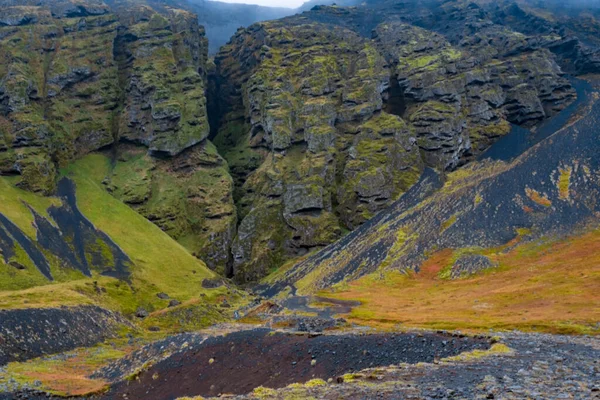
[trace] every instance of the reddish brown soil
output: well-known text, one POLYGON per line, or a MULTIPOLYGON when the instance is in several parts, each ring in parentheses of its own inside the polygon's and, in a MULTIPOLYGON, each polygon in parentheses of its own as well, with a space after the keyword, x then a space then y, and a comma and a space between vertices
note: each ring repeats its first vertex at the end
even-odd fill
POLYGON ((424 334, 325 335, 314 337, 277 333, 263 329, 233 333, 226 336, 210 338, 199 346, 160 362, 141 374, 138 380, 128 381, 118 384, 102 398, 113 399, 171 399, 183 396, 215 396, 221 393, 244 394, 259 386, 278 388, 296 382, 305 382, 314 378, 326 379, 370 367, 386 366, 403 362, 427 362, 476 348, 489 348, 487 339, 461 338, 438 334, 424 334), (315 366, 310 366, 313 358, 317 361, 315 366))

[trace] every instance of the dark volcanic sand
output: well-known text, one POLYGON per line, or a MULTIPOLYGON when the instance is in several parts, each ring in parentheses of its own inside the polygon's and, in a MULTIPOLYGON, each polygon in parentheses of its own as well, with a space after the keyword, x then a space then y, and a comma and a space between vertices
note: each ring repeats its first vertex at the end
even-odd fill
POLYGON ((304 382, 316 378, 329 379, 342 374, 367 368, 402 363, 432 362, 436 358, 442 358, 474 349, 487 349, 490 342, 486 339, 478 339, 437 334, 414 334, 326 335, 313 337, 271 332, 265 329, 232 333, 226 336, 211 338, 199 345, 158 363, 140 375, 138 380, 118 383, 103 399, 140 399, 151 398, 155 400, 168 399, 192 395, 215 396, 221 393, 244 394, 259 386, 279 388, 295 382, 304 382), (313 358, 317 361, 315 366, 310 366, 313 358))

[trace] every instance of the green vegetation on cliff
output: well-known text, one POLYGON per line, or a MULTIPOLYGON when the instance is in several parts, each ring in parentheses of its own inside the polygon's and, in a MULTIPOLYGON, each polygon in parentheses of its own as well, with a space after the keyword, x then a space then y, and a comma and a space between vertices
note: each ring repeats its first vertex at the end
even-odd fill
MULTIPOLYGON (((156 296, 161 292, 181 302, 194 301, 197 307, 214 307, 224 296, 234 302, 241 299, 236 291, 223 286, 215 289, 203 289, 202 280, 216 277, 203 262, 194 257, 159 228, 105 191, 102 183, 110 171, 110 160, 101 154, 87 156, 64 169, 63 173, 75 182, 77 203, 81 212, 95 227, 108 235, 129 257, 132 263, 130 283, 114 278, 97 275, 88 278, 51 262, 52 272, 64 271, 55 275, 55 281, 50 282, 31 264, 24 270, 18 270, 0 261, 1 271, 8 271, 16 275, 1 280, 0 304, 2 308, 45 307, 95 303, 126 314, 133 315, 140 306, 151 312, 166 308, 169 301, 156 296), (19 287, 14 286, 20 281, 19 287)), ((60 199, 43 197, 14 188, 7 178, 0 178, 3 189, 0 211, 26 232, 32 241, 36 239, 31 227, 32 219, 30 210, 20 202, 25 202, 44 215, 48 206, 59 203, 60 199)), ((186 323, 204 327, 214 321, 214 311, 209 311, 206 319, 186 323)))

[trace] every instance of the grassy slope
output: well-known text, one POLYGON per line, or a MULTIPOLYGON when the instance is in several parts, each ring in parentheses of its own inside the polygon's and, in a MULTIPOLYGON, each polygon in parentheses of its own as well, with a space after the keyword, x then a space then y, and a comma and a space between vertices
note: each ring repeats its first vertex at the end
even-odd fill
POLYGON ((588 233, 561 240, 522 244, 508 252, 500 252, 488 255, 499 263, 499 267, 468 278, 449 281, 440 277, 456 255, 452 250, 444 250, 432 255, 423 266, 420 274, 408 275, 392 272, 381 276, 377 273, 339 287, 335 293, 323 292, 325 296, 350 300, 360 300, 362 305, 354 309, 347 317, 358 323, 387 328, 400 324, 407 327, 417 327, 439 329, 461 329, 479 331, 490 329, 514 329, 560 333, 599 334, 600 308, 600 230, 596 229, 588 233))
MULTIPOLYGON (((44 217, 48 218, 47 209, 53 205, 60 205, 61 201, 57 198, 44 197, 16 188, 13 184, 16 178, 1 178, 0 179, 0 212, 15 224, 27 235, 31 238, 35 238, 36 233, 33 223, 34 218, 24 202, 28 204, 44 217)), ((21 247, 17 245, 17 254, 14 260, 25 266, 26 270, 18 271, 13 267, 5 264, 0 256, 0 297, 2 290, 16 290, 51 284, 38 270, 21 247)), ((75 270, 58 268, 50 259, 52 274, 56 282, 63 282, 83 278, 84 275, 75 270)))
MULTIPOLYGON (((43 357, 23 362, 10 363, 0 374, 0 385, 14 379, 19 383, 33 385, 34 381, 40 381, 43 389, 58 395, 84 395, 104 390, 108 385, 104 380, 88 378, 90 373, 139 347, 148 341, 173 332, 195 330, 219 321, 224 321, 233 308, 222 310, 217 305, 225 299, 235 306, 246 300, 238 291, 223 286, 215 289, 202 289, 202 279, 216 276, 206 266, 153 224, 105 191, 101 183, 110 168, 109 160, 101 155, 90 155, 71 165, 63 172, 76 182, 78 205, 81 211, 95 226, 109 235, 133 261, 131 286, 114 278, 99 276, 88 278, 76 275, 71 281, 63 270, 62 281, 48 282, 31 264, 26 271, 18 271, 27 277, 18 282, 28 289, 16 290, 7 289, 18 279, 8 273, 15 269, 0 262, 0 309, 12 308, 55 307, 67 305, 96 304, 131 315, 141 305, 151 312, 150 316, 139 323, 141 342, 131 345, 125 336, 88 349, 75 349, 67 358, 43 357), (167 308, 169 300, 161 300, 155 295, 161 291, 182 302, 180 306, 167 308), (159 333, 145 331, 150 326, 160 327, 159 333)), ((0 210, 31 237, 35 235, 30 212, 20 201, 24 200, 45 216, 49 205, 61 203, 59 199, 42 197, 14 188, 10 179, 0 177, 0 210)), ((56 265, 52 265, 54 276, 62 269, 56 265)))
MULTIPOLYGON (((41 280, 32 272, 35 279, 29 283, 30 289, 16 291, 6 290, 0 292, 0 308, 35 307, 96 303, 129 315, 140 305, 151 311, 165 308, 168 301, 156 298, 157 292, 164 292, 181 301, 189 301, 204 293, 208 302, 224 294, 226 289, 204 290, 201 285, 203 279, 215 276, 204 263, 193 257, 185 249, 154 225, 106 192, 100 184, 110 169, 109 160, 101 155, 90 155, 74 163, 63 172, 76 182, 78 204, 82 212, 95 226, 109 235, 133 260, 132 287, 116 279, 99 276, 49 284, 41 280), (107 292, 98 292, 92 282, 97 281, 99 286, 107 292)), ((1 195, 0 212, 4 213, 33 238, 32 218, 29 212, 19 201, 24 199, 40 212, 44 212, 50 204, 56 204, 59 200, 43 198, 14 188, 6 178, 0 178, 1 195)), ((0 269, 7 266, 0 262, 0 269)))

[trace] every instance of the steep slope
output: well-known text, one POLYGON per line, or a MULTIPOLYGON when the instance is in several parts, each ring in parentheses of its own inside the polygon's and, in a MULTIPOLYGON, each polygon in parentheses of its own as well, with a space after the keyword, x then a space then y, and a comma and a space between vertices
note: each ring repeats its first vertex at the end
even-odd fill
POLYGON ((111 149, 111 168, 102 181, 105 189, 162 229, 213 270, 242 282, 256 281, 287 262, 335 242, 385 209, 415 184, 426 167, 448 172, 474 161, 494 143, 519 127, 536 129, 575 101, 577 93, 563 72, 584 73, 597 70, 593 11, 589 23, 579 24, 581 13, 554 19, 540 16, 538 5, 441 0, 426 2, 377 0, 354 7, 318 6, 309 12, 239 30, 210 64, 205 33, 186 3, 177 1, 39 2, 26 0, 0 3, 5 18, 0 27, 3 59, 0 63, 0 175, 14 175, 15 186, 47 196, 56 192, 60 169, 87 154, 111 149))
POLYGON ((58 197, 42 197, 14 188, 6 178, 2 178, 2 203, 0 209, 2 224, 2 292, 0 296, 3 308, 24 308, 97 303, 131 316, 140 305, 150 311, 163 308, 169 302, 156 296, 161 291, 180 301, 187 301, 203 292, 202 281, 217 276, 158 228, 105 191, 101 182, 110 171, 110 159, 101 155, 91 155, 66 168, 65 177, 60 180, 58 197))
MULTIPOLYGON (((172 330, 202 326, 228 317, 214 305, 237 292, 227 286, 202 262, 166 234, 178 239, 192 249, 220 248, 205 255, 213 268, 225 269, 228 257, 217 237, 222 231, 226 241, 233 236, 235 217, 227 167, 207 138, 209 132, 204 91, 208 46, 195 15, 163 3, 79 1, 23 2, 1 2, 0 120, 2 145, 0 151, 1 196, 0 213, 0 303, 5 311, 1 317, 9 336, 21 332, 48 309, 65 305, 75 321, 67 348, 84 344, 85 323, 106 311, 81 306, 96 305, 142 321, 142 326, 172 330)), ((48 351, 65 350, 65 345, 53 339, 42 345, 34 341, 45 340, 42 336, 32 336, 24 357, 33 356, 40 347, 48 351)), ((48 336, 60 338, 63 326, 46 327, 48 336)), ((110 324, 106 325, 122 329, 123 317, 110 324)), ((99 330, 98 340, 116 333, 99 330)))
POLYGON ((230 259, 228 249, 232 240, 236 221, 226 165, 207 138, 209 133, 204 82, 207 71, 207 41, 194 13, 173 7, 173 3, 135 2, 36 2, 24 1, 0 3, 0 9, 5 19, 1 24, 0 101, 0 174, 19 176, 16 186, 48 195, 55 192, 59 169, 86 154, 111 146, 115 152, 113 163, 116 176, 107 175, 106 186, 119 198, 151 220, 195 254, 200 255, 214 268, 224 272, 230 259), (222 185, 212 197, 216 181, 222 185), (135 162, 146 152, 143 162, 135 162))
POLYGON ((472 161, 517 125, 535 128, 570 105, 577 97, 574 89, 556 60, 567 66, 582 61, 583 56, 568 60, 556 49, 575 39, 567 33, 548 32, 523 34, 495 21, 500 10, 463 1, 405 2, 377 1, 350 8, 318 6, 300 15, 254 25, 237 33, 215 58, 217 69, 209 83, 212 138, 231 169, 240 226, 232 246, 234 275, 241 281, 256 280, 281 263, 338 240, 345 231, 355 229, 407 192, 425 166, 448 172, 472 161))
POLYGON ((223 126, 215 140, 228 160, 238 186, 237 199, 242 220, 233 247, 235 275, 242 280, 254 280, 285 259, 290 252, 300 254, 313 247, 327 244, 340 237, 342 224, 334 212, 337 207, 343 210, 342 218, 347 226, 356 226, 370 217, 391 199, 409 187, 420 174, 421 162, 410 131, 399 117, 382 112, 381 92, 387 85, 388 77, 383 67, 384 61, 370 44, 350 31, 341 31, 317 24, 295 25, 274 22, 256 26, 253 31, 238 33, 231 46, 222 51, 217 61, 225 80, 229 77, 249 80, 242 93, 236 90, 239 81, 233 80, 220 86, 220 92, 232 96, 231 102, 237 108, 227 113, 232 122, 223 126), (256 48, 249 48, 256 35, 269 38, 266 44, 256 43, 256 48), (243 70, 245 64, 254 65, 259 58, 265 59, 256 70, 243 70), (250 119, 249 125, 237 116, 246 112, 250 119))
POLYGON ((344 281, 356 279, 366 274, 393 270, 419 272, 428 257, 440 250, 451 249, 453 255, 440 273, 441 278, 456 277, 492 267, 493 263, 485 256, 513 247, 517 242, 570 235, 578 229, 597 228, 598 159, 596 126, 600 110, 600 98, 597 81, 593 81, 594 88, 588 86, 585 103, 578 110, 578 119, 528 150, 510 163, 490 160, 477 163, 450 174, 444 182, 432 171, 425 175, 420 183, 388 210, 342 240, 271 278, 263 288, 269 294, 275 294, 287 288, 299 293, 311 293, 344 281))

